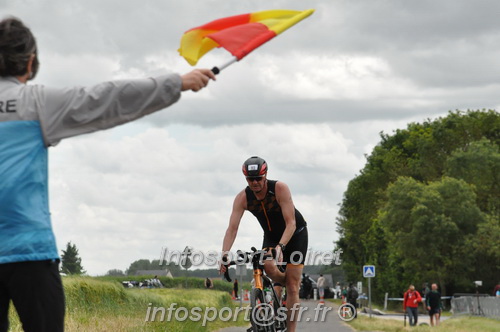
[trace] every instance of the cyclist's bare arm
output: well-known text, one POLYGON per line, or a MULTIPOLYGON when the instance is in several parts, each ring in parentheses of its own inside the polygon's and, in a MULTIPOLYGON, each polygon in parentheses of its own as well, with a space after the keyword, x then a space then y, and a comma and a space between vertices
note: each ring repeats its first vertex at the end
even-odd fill
MULTIPOLYGON (((296 230, 295 209, 290 190, 286 184, 282 182, 277 182, 275 187, 276 193, 276 198, 281 208, 284 219, 286 224, 286 228, 280 240, 280 243, 287 245, 296 230)), ((281 247, 277 246, 277 251, 281 252, 281 247)))
MULTIPOLYGON (((246 208, 246 194, 243 189, 236 197, 233 203, 232 211, 230 217, 229 224, 224 237, 222 249, 222 255, 224 255, 231 249, 237 235, 237 234, 241 219, 246 208)), ((227 268, 222 263, 220 266, 220 273, 223 274, 227 268)))

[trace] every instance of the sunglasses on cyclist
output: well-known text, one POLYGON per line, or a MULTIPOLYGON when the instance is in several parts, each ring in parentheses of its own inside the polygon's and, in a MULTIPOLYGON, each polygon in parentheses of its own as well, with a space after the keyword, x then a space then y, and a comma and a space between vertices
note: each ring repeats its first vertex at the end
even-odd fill
POLYGON ((251 182, 255 181, 260 182, 263 178, 263 176, 259 176, 253 177, 255 176, 249 177, 251 176, 247 177, 246 176, 247 181, 251 182))

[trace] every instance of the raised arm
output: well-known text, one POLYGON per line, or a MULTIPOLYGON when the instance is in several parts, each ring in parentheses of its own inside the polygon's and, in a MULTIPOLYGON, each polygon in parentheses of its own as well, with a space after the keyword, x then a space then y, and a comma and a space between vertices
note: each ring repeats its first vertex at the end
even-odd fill
POLYGON ((26 86, 25 93, 31 93, 35 101, 30 105, 24 105, 28 110, 33 109, 38 114, 42 127, 46 146, 55 145, 62 139, 109 128, 132 121, 170 106, 179 100, 182 91, 190 90, 197 91, 206 86, 210 79, 216 79, 209 69, 196 69, 184 75, 171 74, 148 78, 110 81, 87 87, 55 88, 40 86, 26 86))

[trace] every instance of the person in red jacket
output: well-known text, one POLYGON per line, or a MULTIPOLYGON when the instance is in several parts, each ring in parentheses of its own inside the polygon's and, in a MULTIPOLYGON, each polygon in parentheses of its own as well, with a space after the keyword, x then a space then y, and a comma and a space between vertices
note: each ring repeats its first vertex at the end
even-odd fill
POLYGON ((409 321, 410 326, 414 326, 417 325, 418 317, 418 303, 422 302, 422 298, 419 292, 415 290, 414 285, 410 285, 408 290, 404 293, 403 304, 403 309, 408 313, 409 321))

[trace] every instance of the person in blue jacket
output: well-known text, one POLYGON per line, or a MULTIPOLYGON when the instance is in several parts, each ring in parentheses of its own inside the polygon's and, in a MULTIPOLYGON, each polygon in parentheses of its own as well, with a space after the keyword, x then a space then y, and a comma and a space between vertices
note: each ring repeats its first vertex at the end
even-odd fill
POLYGON ((207 85, 210 79, 215 80, 214 74, 209 69, 197 69, 184 75, 172 74, 149 78, 105 82, 90 87, 54 88, 26 83, 35 78, 39 67, 38 52, 35 38, 30 30, 17 18, 9 17, 0 21, 0 332, 8 331, 8 304, 12 301, 25 331, 48 332, 63 331, 65 306, 63 289, 59 273, 59 257, 50 217, 48 198, 47 149, 65 138, 109 128, 132 121, 165 108, 179 100, 182 90, 198 91, 207 85))

